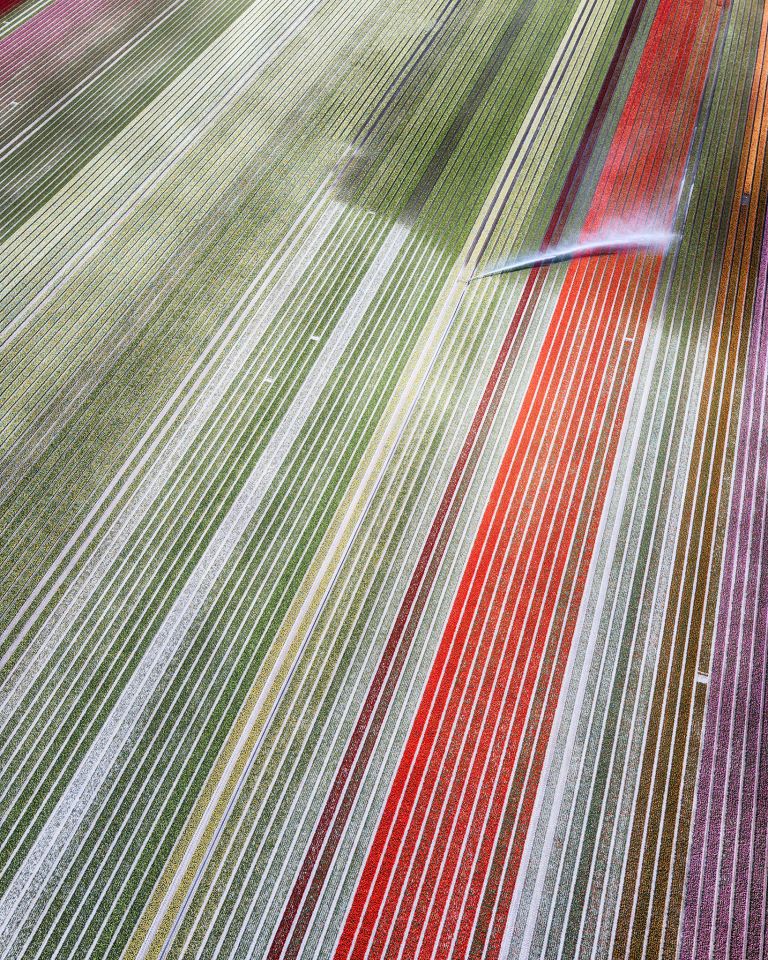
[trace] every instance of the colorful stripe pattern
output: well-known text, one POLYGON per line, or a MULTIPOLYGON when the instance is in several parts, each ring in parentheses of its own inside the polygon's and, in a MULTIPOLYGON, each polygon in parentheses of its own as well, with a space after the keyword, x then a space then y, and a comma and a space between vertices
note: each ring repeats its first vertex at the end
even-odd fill
POLYGON ((30 958, 624 958, 763 960, 768 896, 768 570, 765 559, 768 446, 768 156, 768 9, 758 0, 105 0, 0 0, 0 316, 0 957, 30 958), (582 245, 585 254, 516 271, 515 258, 582 245))

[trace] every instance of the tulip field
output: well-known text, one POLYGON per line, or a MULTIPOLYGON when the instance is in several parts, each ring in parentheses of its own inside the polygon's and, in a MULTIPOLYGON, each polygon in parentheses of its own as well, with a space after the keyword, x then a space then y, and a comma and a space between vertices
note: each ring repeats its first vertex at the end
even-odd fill
POLYGON ((16 960, 364 960, 768 960, 768 5, 754 0, 0 0, 0 957, 16 960))

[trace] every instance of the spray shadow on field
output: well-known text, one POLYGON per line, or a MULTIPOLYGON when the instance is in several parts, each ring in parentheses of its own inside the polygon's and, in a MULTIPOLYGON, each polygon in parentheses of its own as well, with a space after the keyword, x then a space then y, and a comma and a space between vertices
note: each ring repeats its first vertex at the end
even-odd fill
MULTIPOLYGON (((388 160, 397 154, 407 123, 412 97, 423 95, 434 78, 435 64, 429 62, 398 86, 396 93, 374 125, 375 129, 359 144, 336 185, 337 193, 344 202, 392 214, 389 185, 409 179, 414 167, 419 168, 405 196, 399 203, 398 220, 411 228, 415 223, 455 154, 474 118, 485 101, 493 83, 509 56, 535 6, 534 0, 523 0, 501 33, 465 95, 452 112, 452 116, 428 157, 420 157, 420 150, 405 150, 393 168, 380 176, 388 160)), ((457 30, 466 19, 465 14, 455 25, 457 30)))

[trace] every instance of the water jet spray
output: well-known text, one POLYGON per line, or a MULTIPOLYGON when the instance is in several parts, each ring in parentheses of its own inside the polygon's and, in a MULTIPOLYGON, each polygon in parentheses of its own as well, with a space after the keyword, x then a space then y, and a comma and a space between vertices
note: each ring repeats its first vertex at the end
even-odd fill
POLYGON ((633 250, 656 250, 663 253, 678 238, 678 234, 665 230, 652 230, 650 231, 614 232, 606 233, 589 237, 575 244, 562 244, 498 265, 471 278, 476 280, 505 273, 545 266, 583 257, 601 256, 633 250))

